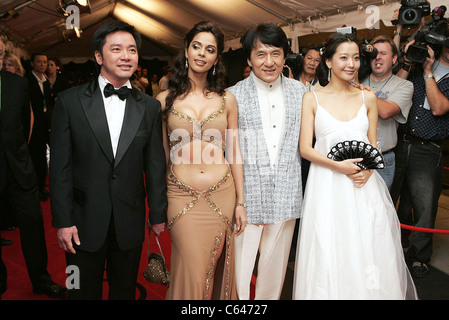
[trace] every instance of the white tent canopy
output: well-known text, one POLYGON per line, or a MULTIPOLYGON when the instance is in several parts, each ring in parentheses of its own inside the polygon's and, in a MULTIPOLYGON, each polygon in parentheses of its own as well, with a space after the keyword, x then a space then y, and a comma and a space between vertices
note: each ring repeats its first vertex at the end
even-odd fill
MULTIPOLYGON (((66 17, 58 8, 61 3, 70 3, 70 0, 0 0, 0 32, 7 43, 7 49, 26 59, 31 52, 42 52, 59 57, 64 61, 79 61, 92 58, 91 37, 100 24, 112 19, 121 20, 135 26, 143 36, 143 47, 140 55, 146 58, 170 59, 182 46, 185 33, 197 22, 204 20, 214 21, 224 30, 226 37, 226 51, 230 48, 234 50, 240 47, 239 39, 244 32, 260 23, 271 22, 282 26, 288 37, 292 39, 292 50, 297 53, 299 48, 298 37, 325 32, 334 32, 338 27, 352 26, 358 29, 378 28, 380 20, 385 26, 391 26, 391 18, 395 9, 399 8, 401 4, 393 0, 114 0, 89 0, 90 6, 87 12, 80 11, 79 27, 82 31, 80 39, 75 36, 73 30, 66 30, 66 17)), ((449 6, 449 0, 430 0, 431 8, 441 5, 449 6)))

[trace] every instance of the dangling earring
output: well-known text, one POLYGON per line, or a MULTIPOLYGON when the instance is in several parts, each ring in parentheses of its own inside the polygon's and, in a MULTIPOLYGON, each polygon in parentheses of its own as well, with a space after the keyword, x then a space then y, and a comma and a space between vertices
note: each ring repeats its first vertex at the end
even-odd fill
POLYGON ((215 66, 214 64, 212 75, 216 76, 214 75, 216 75, 216 71, 215 66))
POLYGON ((188 67, 188 61, 186 58, 185 65, 186 70, 188 67))
POLYGON ((328 72, 328 80, 327 78, 328 82, 330 82, 331 74, 331 70, 329 67, 328 72))

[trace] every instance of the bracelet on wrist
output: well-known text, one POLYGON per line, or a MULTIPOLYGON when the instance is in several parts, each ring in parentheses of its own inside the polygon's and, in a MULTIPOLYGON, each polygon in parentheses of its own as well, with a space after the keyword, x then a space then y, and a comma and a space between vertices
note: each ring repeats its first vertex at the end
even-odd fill
POLYGON ((236 206, 242 206, 246 208, 246 202, 238 202, 237 201, 236 206))

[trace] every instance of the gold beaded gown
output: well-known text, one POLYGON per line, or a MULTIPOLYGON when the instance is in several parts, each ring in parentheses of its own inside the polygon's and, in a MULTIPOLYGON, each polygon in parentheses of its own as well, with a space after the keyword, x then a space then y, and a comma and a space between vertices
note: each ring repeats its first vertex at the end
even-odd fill
POLYGON ((167 130, 170 148, 170 158, 167 175, 168 219, 168 227, 172 243, 170 266, 171 280, 166 296, 166 300, 206 300, 215 299, 226 300, 237 299, 235 284, 234 259, 234 237, 233 233, 234 213, 236 197, 234 183, 229 164, 224 159, 225 138, 227 126, 226 107, 226 96, 223 96, 222 104, 219 110, 200 120, 195 119, 178 110, 173 106, 167 116, 167 130), (176 173, 176 166, 182 166, 188 170, 189 166, 204 165, 205 162, 209 162, 206 166, 208 171, 226 172, 215 183, 202 190, 198 190, 184 182, 176 173), (195 143, 200 143, 202 158, 199 162, 194 159, 195 143), (189 164, 181 163, 187 159, 193 163, 189 164), (192 156, 184 155, 192 150, 192 156))

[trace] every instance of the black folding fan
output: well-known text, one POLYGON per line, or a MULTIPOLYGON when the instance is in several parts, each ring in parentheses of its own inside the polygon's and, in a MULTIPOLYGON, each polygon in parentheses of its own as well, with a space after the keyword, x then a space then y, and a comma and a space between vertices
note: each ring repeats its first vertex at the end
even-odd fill
POLYGON ((380 151, 370 144, 362 141, 351 140, 353 141, 346 141, 340 142, 333 146, 327 156, 328 158, 336 161, 340 161, 348 159, 363 158, 362 162, 354 163, 363 169, 381 169, 385 168, 385 163, 380 151))

